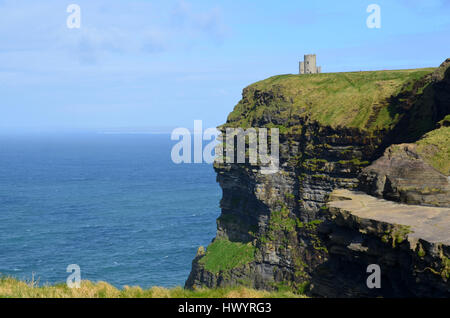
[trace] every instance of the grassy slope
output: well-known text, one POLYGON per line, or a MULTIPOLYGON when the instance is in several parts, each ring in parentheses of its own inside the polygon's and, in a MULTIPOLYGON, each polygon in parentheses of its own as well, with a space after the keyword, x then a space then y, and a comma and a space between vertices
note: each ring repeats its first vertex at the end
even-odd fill
POLYGON ((259 91, 273 92, 275 96, 285 96, 257 106, 252 94, 248 94, 246 102, 243 98, 228 117, 229 125, 234 126, 248 127, 253 119, 259 118, 268 113, 279 113, 282 118, 289 118, 295 114, 302 116, 308 115, 310 119, 315 120, 324 125, 364 128, 370 131, 387 127, 395 122, 396 116, 388 107, 388 99, 392 96, 397 94, 403 90, 412 88, 412 83, 418 79, 433 72, 435 68, 385 71, 336 73, 311 74, 303 75, 283 75, 275 76, 251 85, 246 90, 250 92, 259 91))
POLYGON ((417 146, 417 151, 421 157, 436 169, 445 175, 450 176, 450 127, 442 127, 426 134, 423 138, 416 142, 417 146))
POLYGON ((237 243, 226 240, 216 240, 208 246, 206 254, 200 261, 200 263, 204 264, 206 269, 211 272, 217 273, 223 270, 229 270, 249 263, 254 260, 255 247, 250 244, 237 243))
POLYGON ((79 289, 75 288, 71 289, 65 284, 60 284, 52 286, 47 286, 37 287, 34 282, 25 282, 10 278, 5 277, 0 279, 0 298, 301 298, 305 296, 296 295, 288 291, 269 292, 265 291, 258 291, 242 287, 215 289, 201 289, 193 291, 183 289, 180 287, 169 289, 159 287, 155 287, 145 290, 139 287, 126 287, 120 290, 104 282, 93 283, 89 281, 83 281, 79 289))

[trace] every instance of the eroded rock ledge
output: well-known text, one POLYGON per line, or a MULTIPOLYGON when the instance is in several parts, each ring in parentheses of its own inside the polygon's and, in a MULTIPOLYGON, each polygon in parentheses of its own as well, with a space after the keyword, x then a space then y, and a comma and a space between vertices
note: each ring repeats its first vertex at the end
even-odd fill
POLYGON ((387 297, 411 296, 416 297, 445 297, 450 295, 450 208, 444 208, 417 206, 401 204, 376 198, 363 193, 340 189, 330 193, 330 201, 327 205, 328 209, 324 212, 327 220, 320 229, 326 246, 329 252, 328 260, 321 265, 313 276, 313 294, 340 297, 365 296, 370 297, 382 296, 387 297), (379 264, 382 272, 382 288, 377 290, 369 290, 366 284, 367 275, 366 270, 369 264, 379 264))
MULTIPOLYGON (((377 223, 387 223, 393 225, 398 225, 410 228, 406 236, 414 250, 418 240, 423 240, 433 244, 437 244, 450 245, 450 208, 427 207, 423 206, 401 204, 373 197, 364 193, 351 191, 343 189, 337 189, 332 192, 330 196, 331 201, 327 205, 334 218, 338 215, 346 215, 346 219, 351 216, 363 220, 368 220, 377 223)), ((360 232, 369 234, 377 233, 377 229, 370 226, 371 222, 364 222, 359 222, 361 226, 360 232)))

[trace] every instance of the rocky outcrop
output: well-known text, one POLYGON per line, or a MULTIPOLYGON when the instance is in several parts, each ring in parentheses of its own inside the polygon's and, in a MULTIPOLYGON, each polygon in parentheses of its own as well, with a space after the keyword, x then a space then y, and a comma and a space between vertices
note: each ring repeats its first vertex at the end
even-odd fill
POLYGON ((450 293, 450 209, 404 205, 376 198, 365 194, 343 190, 335 190, 331 195, 331 200, 324 211, 327 221, 322 225, 323 240, 329 252, 328 259, 317 268, 313 276, 312 295, 359 297, 363 296, 372 297, 448 297, 450 293), (368 276, 367 269, 370 264, 377 264, 381 270, 381 289, 369 289, 366 283, 368 276))
MULTIPOLYGON (((416 183, 417 192, 412 191, 407 187, 425 176, 429 185, 447 191, 441 175, 428 164, 404 149, 397 154, 374 162, 393 142, 416 141, 411 135, 422 135, 431 129, 448 114, 444 101, 437 92, 447 89, 446 83, 450 77, 448 70, 431 72, 415 82, 405 81, 398 95, 382 97, 376 105, 367 105, 368 109, 358 109, 353 105, 348 113, 342 112, 343 99, 348 91, 358 86, 352 77, 346 78, 344 88, 334 83, 343 79, 341 75, 323 74, 299 77, 288 76, 272 78, 245 89, 241 100, 223 127, 276 127, 280 129, 280 171, 274 174, 262 174, 260 165, 215 163, 214 167, 223 195, 220 205, 223 212, 217 221, 217 240, 249 244, 255 248, 254 258, 234 268, 211 268, 206 260, 210 255, 201 253, 194 259, 191 272, 186 284, 188 288, 242 285, 269 290, 284 288, 321 297, 398 296, 445 295, 448 282, 432 276, 433 272, 446 273, 442 266, 447 258, 441 258, 439 265, 437 255, 448 257, 448 248, 424 240, 422 245, 427 257, 412 260, 412 250, 383 242, 384 232, 397 233, 397 226, 381 219, 376 227, 380 232, 364 232, 368 223, 362 218, 360 224, 344 222, 347 210, 333 210, 326 207, 330 194, 337 189, 355 190, 361 187, 378 196, 410 203, 431 204, 437 199, 440 205, 445 205, 446 199, 438 193, 428 193, 416 183), (365 284, 367 263, 376 261, 384 267, 385 286, 391 286, 390 291, 372 292, 365 284), (319 111, 321 100, 331 100, 341 107, 319 111), (399 140, 399 127, 412 133, 399 140), (402 271, 412 264, 419 270, 402 271), (333 115, 340 118, 340 124, 332 123, 333 115), (334 86, 331 90, 326 85, 328 77, 334 86), (432 269, 419 276, 419 271, 428 267, 432 269), (321 83, 323 91, 313 90, 321 83), (412 169, 421 171, 415 173, 407 173, 412 169), (409 291, 414 287, 421 292, 409 291), (309 86, 297 87, 308 82, 309 86), (420 110, 427 109, 425 116, 420 110), (438 182, 432 178, 439 175, 438 182)), ((385 93, 380 80, 388 77, 386 84, 393 86, 389 76, 398 76, 394 73, 387 76, 377 75, 380 79, 369 83, 365 88, 379 90, 375 96, 385 93)), ((366 102, 365 90, 356 89, 357 101, 366 102)), ((218 251, 220 257, 227 258, 227 251, 218 251)), ((364 74, 356 74, 357 78, 366 78, 364 74)), ((350 105, 353 99, 344 101, 350 105)))
POLYGON ((409 204, 450 207, 450 182, 448 177, 435 169, 423 160, 417 152, 415 144, 401 144, 391 146, 386 150, 384 155, 368 167, 363 170, 360 176, 360 189, 368 193, 377 197, 409 204))

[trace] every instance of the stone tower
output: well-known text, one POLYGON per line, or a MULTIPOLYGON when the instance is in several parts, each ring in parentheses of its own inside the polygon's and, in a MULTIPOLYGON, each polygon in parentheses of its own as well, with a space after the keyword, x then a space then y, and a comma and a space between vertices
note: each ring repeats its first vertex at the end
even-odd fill
POLYGON ((299 74, 316 74, 321 72, 321 67, 317 67, 316 64, 316 55, 314 54, 307 54, 309 55, 304 55, 304 61, 299 63, 299 74))
POLYGON ((313 74, 317 73, 316 62, 316 55, 314 54, 309 54, 304 56, 304 66, 305 74, 313 74))

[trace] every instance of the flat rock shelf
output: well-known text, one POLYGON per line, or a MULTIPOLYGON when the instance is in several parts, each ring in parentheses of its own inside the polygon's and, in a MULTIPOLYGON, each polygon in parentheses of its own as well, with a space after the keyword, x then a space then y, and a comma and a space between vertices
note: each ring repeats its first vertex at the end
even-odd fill
POLYGON ((401 204, 394 202, 376 198, 372 196, 359 192, 350 191, 345 189, 336 189, 330 196, 329 208, 335 208, 344 211, 346 211, 359 218, 406 226, 410 228, 408 235, 408 240, 417 240, 421 239, 433 243, 441 243, 446 245, 450 245, 450 208, 431 207, 401 204))

